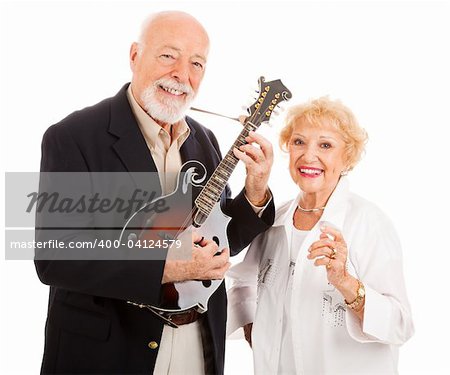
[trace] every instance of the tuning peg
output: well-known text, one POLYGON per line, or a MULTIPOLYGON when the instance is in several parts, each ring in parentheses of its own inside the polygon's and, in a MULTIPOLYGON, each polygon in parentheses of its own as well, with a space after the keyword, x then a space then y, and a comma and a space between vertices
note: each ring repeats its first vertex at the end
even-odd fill
MULTIPOLYGON (((249 114, 250 114, 250 105, 248 106, 243 105, 241 108, 243 111, 249 114)), ((253 104, 252 102, 251 104, 253 104)))

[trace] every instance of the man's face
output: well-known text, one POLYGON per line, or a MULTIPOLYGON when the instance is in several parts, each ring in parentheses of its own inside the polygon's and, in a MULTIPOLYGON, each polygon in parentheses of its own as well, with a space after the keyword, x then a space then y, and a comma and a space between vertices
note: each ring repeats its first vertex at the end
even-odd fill
POLYGON ((140 105, 154 119, 159 123, 173 124, 180 120, 185 114, 197 92, 204 74, 209 46, 208 37, 201 26, 196 21, 189 18, 177 17, 154 19, 148 27, 140 44, 134 43, 131 48, 130 55, 130 62, 133 73, 132 84, 133 95, 140 105))

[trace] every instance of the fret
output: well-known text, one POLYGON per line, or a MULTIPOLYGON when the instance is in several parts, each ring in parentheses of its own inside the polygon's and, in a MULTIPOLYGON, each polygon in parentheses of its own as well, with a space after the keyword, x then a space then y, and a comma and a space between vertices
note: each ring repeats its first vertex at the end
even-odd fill
POLYGON ((217 183, 223 184, 227 183, 220 177, 218 176, 220 175, 216 175, 214 176, 213 174, 213 177, 219 182, 217 183))
POLYGON ((217 190, 214 186, 213 187, 211 183, 210 186, 207 186, 208 192, 212 193, 210 194, 211 198, 215 198, 218 194, 217 195, 217 190))
POLYGON ((209 191, 214 197, 215 201, 217 201, 221 194, 223 190, 224 186, 218 186, 220 187, 214 186, 206 186, 205 189, 209 191))
POLYGON ((208 187, 208 184, 207 187, 210 188, 216 195, 220 195, 221 191, 219 191, 221 186, 219 185, 214 184, 214 182, 213 181, 209 181, 209 183, 211 186, 212 187, 208 187))
POLYGON ((233 158, 231 158, 231 160, 225 158, 225 159, 222 160, 221 164, 231 165, 233 167, 237 164, 237 160, 233 158))
POLYGON ((232 165, 233 163, 233 159, 229 158, 228 159, 225 155, 225 159, 224 159, 220 162, 221 166, 223 164, 232 165))
MULTIPOLYGON (((225 166, 229 167, 233 165, 234 164, 226 159, 224 159, 223 161, 222 159, 221 166, 225 166)), ((229 177, 229 175, 226 176, 229 177)))
POLYGON ((226 184, 225 183, 221 183, 216 181, 213 181, 211 182, 216 189, 219 195, 220 195, 224 188, 226 184))
POLYGON ((228 174, 228 178, 230 176, 233 171, 233 167, 228 167, 228 165, 226 163, 222 162, 221 165, 222 166, 224 171, 228 174))
POLYGON ((224 172, 221 167, 221 164, 223 163, 220 163, 216 170, 217 174, 218 174, 223 178, 226 180, 228 180, 229 176, 225 173, 224 172))
POLYGON ((220 173, 219 166, 216 170, 213 175, 213 177, 220 181, 220 182, 227 181, 227 176, 220 173))
POLYGON ((204 194, 207 198, 208 199, 212 201, 214 201, 215 195, 212 193, 211 193, 210 189, 209 191, 207 187, 204 192, 204 194))
POLYGON ((229 157, 235 164, 237 164, 239 160, 234 154, 230 154, 229 157))
POLYGON ((227 163, 229 162, 224 161, 222 165, 226 170, 227 175, 228 179, 229 177, 231 174, 231 173, 234 169, 234 165, 231 163, 227 163))
POLYGON ((215 174, 212 175, 212 179, 214 179, 216 183, 220 185, 224 184, 225 181, 215 173, 215 174))
POLYGON ((210 209, 211 211, 214 205, 213 202, 209 201, 208 199, 204 198, 203 200, 202 198, 202 203, 206 208, 206 209, 210 211, 210 209))
POLYGON ((228 154, 226 155, 224 160, 227 160, 231 162, 231 163, 235 162, 237 158, 231 156, 231 155, 228 154))
POLYGON ((222 162, 220 162, 220 163, 217 167, 216 172, 215 170, 214 174, 218 174, 221 177, 227 179, 228 176, 227 175, 223 175, 222 167, 221 166, 222 162))
POLYGON ((199 196, 196 200, 200 205, 200 203, 207 207, 208 208, 212 208, 211 204, 208 199, 204 196, 204 194, 203 193, 201 197, 199 194, 199 196))
POLYGON ((247 130, 248 134, 251 131, 255 131, 259 126, 252 123, 253 122, 247 121, 245 125, 245 129, 243 130, 247 130))
POLYGON ((204 214, 207 216, 211 211, 211 209, 201 204, 197 204, 198 209, 204 214))
POLYGON ((206 207, 208 211, 211 211, 214 205, 215 204, 210 205, 212 204, 204 198, 199 196, 196 200, 197 207, 198 206, 202 205, 201 204, 206 207), (198 199, 199 197, 201 199, 198 199), (197 201, 198 200, 198 203, 197 201))
POLYGON ((214 199, 216 201, 218 197, 219 197, 221 192, 218 192, 216 188, 211 185, 207 185, 206 188, 206 189, 209 193, 212 199, 214 199))
POLYGON ((234 157, 234 154, 233 156, 229 155, 227 155, 223 161, 224 162, 228 162, 232 165, 236 165, 239 160, 238 158, 234 157))
POLYGON ((225 174, 216 173, 216 177, 215 177, 217 181, 219 181, 220 184, 224 186, 227 182, 229 177, 225 174))
POLYGON ((229 174, 230 176, 236 166, 236 163, 232 162, 229 162, 227 161, 223 164, 228 167, 228 168, 231 172, 229 174))

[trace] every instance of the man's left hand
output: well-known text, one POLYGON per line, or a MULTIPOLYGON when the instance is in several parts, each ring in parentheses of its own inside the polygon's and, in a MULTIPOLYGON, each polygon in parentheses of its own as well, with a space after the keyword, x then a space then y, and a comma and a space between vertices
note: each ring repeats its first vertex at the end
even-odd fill
POLYGON ((266 202, 268 195, 268 180, 270 175, 270 171, 273 163, 273 149, 271 143, 264 137, 252 131, 251 131, 245 139, 248 143, 239 147, 239 149, 235 148, 233 150, 234 155, 239 159, 245 163, 246 167, 247 175, 245 183, 245 193, 249 201, 256 206, 262 206, 268 202, 266 202))

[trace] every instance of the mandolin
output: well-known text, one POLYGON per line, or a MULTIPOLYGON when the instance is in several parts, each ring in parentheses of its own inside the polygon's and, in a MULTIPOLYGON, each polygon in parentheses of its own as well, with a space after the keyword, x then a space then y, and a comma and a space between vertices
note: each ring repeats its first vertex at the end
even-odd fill
MULTIPOLYGON (((281 102, 289 100, 292 96, 290 91, 278 80, 267 82, 260 76, 259 83, 258 99, 247 109, 248 116, 243 124, 243 128, 230 149, 203 186, 207 175, 206 167, 198 161, 192 160, 183 164, 177 178, 177 186, 173 193, 155 199, 142 207, 129 218, 121 232, 119 242, 125 242, 133 241, 137 244, 156 244, 163 247, 171 254, 178 256, 183 252, 182 243, 189 254, 192 244, 191 234, 193 229, 203 237, 214 240, 221 249, 229 246, 226 231, 230 218, 223 213, 220 206, 220 197, 226 186, 229 179, 239 160, 233 155, 233 149, 247 143, 245 139, 251 131, 256 131, 261 124, 269 121, 274 110, 281 102), (192 204, 192 188, 201 189, 192 204), (167 208, 167 210, 154 210, 149 208, 158 206, 167 208)), ((156 306, 144 305, 133 302, 128 302, 141 307, 145 307, 163 318, 163 313, 176 313, 194 309, 203 314, 207 310, 208 300, 221 284, 223 280, 191 280, 181 282, 162 284, 161 302, 156 306)))

